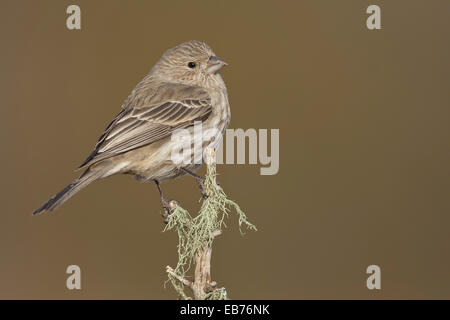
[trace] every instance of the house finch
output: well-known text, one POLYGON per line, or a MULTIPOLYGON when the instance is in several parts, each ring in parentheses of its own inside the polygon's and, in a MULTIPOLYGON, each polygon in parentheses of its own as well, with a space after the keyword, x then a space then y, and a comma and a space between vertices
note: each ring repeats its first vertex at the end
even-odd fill
POLYGON ((79 167, 86 170, 75 180, 36 210, 32 214, 54 210, 87 185, 98 179, 121 173, 131 175, 141 181, 154 181, 159 190, 163 207, 170 213, 169 203, 163 196, 159 182, 187 174, 193 175, 201 187, 203 178, 194 173, 202 164, 190 161, 173 162, 172 152, 180 149, 181 139, 173 139, 173 133, 182 128, 192 135, 196 123, 202 123, 202 134, 194 136, 194 144, 200 143, 200 148, 194 149, 194 159, 207 148, 216 148, 230 120, 230 111, 226 87, 218 71, 227 63, 215 55, 211 48, 203 42, 189 41, 166 51, 144 79, 137 85, 122 105, 121 110, 100 137, 93 151, 79 167))

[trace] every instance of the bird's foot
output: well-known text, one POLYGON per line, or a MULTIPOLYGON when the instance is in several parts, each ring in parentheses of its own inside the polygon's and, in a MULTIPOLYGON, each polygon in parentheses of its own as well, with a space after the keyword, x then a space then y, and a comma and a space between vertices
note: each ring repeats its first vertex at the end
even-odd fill
MULTIPOLYGON (((209 195, 205 190, 204 183, 205 179, 203 178, 199 179, 196 179, 197 183, 199 187, 199 189, 203 199, 207 199, 209 196, 209 195)), ((220 187, 221 186, 220 182, 216 180, 215 183, 216 185, 220 187)))
POLYGON ((169 216, 171 215, 180 204, 177 200, 173 200, 167 201, 166 199, 162 199, 162 204, 164 211, 161 215, 163 217, 165 225, 166 223, 167 225, 169 216))
POLYGON ((197 179, 197 181, 199 188, 201 194, 203 199, 207 199, 209 196, 207 192, 205 191, 204 184, 204 179, 197 179))

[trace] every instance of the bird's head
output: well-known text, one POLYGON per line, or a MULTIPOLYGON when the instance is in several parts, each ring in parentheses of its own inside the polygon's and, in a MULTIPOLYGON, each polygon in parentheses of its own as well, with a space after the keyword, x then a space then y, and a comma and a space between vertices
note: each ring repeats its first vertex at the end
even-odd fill
POLYGON ((221 68, 228 64, 222 59, 217 57, 208 45, 199 41, 189 41, 167 50, 153 68, 151 72, 153 76, 161 78, 162 80, 206 87, 215 85, 223 82, 218 72, 221 68))

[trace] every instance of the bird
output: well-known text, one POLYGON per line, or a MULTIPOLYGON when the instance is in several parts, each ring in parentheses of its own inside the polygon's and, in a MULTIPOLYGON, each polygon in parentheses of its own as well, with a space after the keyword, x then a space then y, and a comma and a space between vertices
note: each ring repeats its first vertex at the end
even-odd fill
POLYGON ((83 170, 82 174, 40 207, 34 211, 33 215, 53 210, 59 207, 71 197, 96 180, 119 174, 131 175, 139 181, 155 183, 164 209, 168 215, 174 208, 164 196, 159 183, 185 175, 192 175, 197 182, 203 196, 205 196, 203 185, 204 178, 195 173, 201 165, 201 161, 191 161, 202 156, 206 149, 217 149, 231 118, 227 89, 219 70, 228 64, 222 59, 216 56, 211 47, 204 42, 192 40, 185 42, 165 51, 147 75, 136 86, 122 104, 120 111, 101 134, 92 152, 77 170, 83 170), (191 143, 201 147, 192 149, 187 155, 183 152, 181 157, 183 161, 174 161, 174 154, 183 149, 186 137, 193 137, 191 143), (199 124, 202 130, 199 134, 194 132, 199 124))

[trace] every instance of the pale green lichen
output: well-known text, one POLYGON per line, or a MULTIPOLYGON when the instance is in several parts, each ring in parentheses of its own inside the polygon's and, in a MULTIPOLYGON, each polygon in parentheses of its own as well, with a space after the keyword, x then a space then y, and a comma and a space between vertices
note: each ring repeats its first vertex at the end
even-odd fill
MULTIPOLYGON (((216 182, 216 168, 214 163, 207 165, 207 173, 203 185, 208 197, 202 201, 201 207, 197 216, 192 217, 188 211, 179 206, 174 211, 167 219, 167 224, 164 230, 176 230, 179 239, 178 244, 178 261, 174 273, 177 277, 169 274, 169 279, 172 284, 182 299, 190 299, 184 292, 184 284, 176 278, 184 279, 195 258, 195 254, 207 246, 211 246, 213 241, 212 233, 218 230, 221 231, 225 226, 225 219, 229 214, 232 208, 234 209, 239 218, 239 229, 242 234, 242 226, 255 231, 257 230, 255 226, 248 221, 246 215, 240 208, 238 204, 228 198, 223 190, 216 182)), ((225 288, 217 288, 206 295, 205 299, 217 300, 228 299, 225 288)))

